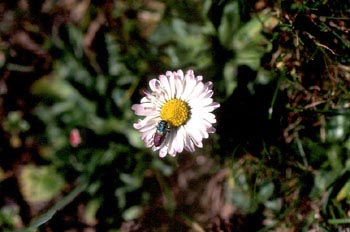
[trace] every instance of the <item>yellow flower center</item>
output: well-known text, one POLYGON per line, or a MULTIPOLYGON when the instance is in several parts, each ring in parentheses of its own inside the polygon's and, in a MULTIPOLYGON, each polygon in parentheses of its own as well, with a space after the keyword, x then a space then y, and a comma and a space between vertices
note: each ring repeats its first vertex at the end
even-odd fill
POLYGON ((160 115, 161 119, 166 121, 171 125, 169 126, 177 127, 182 125, 188 120, 189 114, 189 108, 187 103, 182 100, 178 99, 171 99, 165 103, 161 109, 160 115))

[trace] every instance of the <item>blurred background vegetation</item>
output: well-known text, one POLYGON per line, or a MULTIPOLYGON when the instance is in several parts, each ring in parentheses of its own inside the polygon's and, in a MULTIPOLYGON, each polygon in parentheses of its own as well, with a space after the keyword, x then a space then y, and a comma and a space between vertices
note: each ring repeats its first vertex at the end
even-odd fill
POLYGON ((346 1, 308 0, 256 0, 252 1, 230 0, 37 0, 0 1, 0 231, 289 231, 347 231, 350 227, 350 24, 349 16, 350 3, 346 1), (215 100, 221 103, 221 108, 217 110, 217 132, 206 141, 203 149, 162 159, 143 145, 139 134, 131 125, 138 120, 129 107, 133 104, 138 103, 149 80, 168 70, 191 69, 204 76, 204 80, 214 82, 215 100))

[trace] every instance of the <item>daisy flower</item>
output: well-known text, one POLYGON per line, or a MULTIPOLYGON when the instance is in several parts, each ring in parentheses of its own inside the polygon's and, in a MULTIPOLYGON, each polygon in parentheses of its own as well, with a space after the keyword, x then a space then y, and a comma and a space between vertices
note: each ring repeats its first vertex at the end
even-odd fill
POLYGON ((212 97, 213 93, 212 86, 212 82, 202 83, 202 76, 195 76, 192 70, 187 71, 185 75, 181 69, 176 72, 167 71, 165 75, 160 75, 158 79, 152 79, 149 83, 150 91, 144 91, 145 95, 141 100, 140 104, 134 104, 132 107, 136 115, 145 117, 134 124, 134 128, 138 130, 142 133, 141 138, 147 147, 151 147, 155 151, 159 150, 159 156, 163 157, 169 154, 174 157, 177 153, 181 153, 184 149, 190 152, 194 152, 196 147, 203 147, 202 138, 208 138, 209 133, 214 133, 215 129, 212 124, 216 122, 215 116, 212 112, 221 105, 213 101, 212 97))

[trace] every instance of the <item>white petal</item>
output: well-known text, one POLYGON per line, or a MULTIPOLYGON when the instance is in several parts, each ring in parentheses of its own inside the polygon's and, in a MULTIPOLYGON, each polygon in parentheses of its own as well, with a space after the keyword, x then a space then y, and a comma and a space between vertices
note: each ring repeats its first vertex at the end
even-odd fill
POLYGON ((213 99, 211 98, 203 98, 205 99, 198 98, 194 98, 189 101, 189 105, 190 104, 192 108, 200 108, 210 105, 213 101, 213 99))
POLYGON ((202 147, 202 142, 201 144, 202 138, 200 134, 196 129, 197 128, 193 128, 190 126, 188 126, 189 122, 186 126, 186 129, 187 133, 193 142, 197 147, 202 147))
POLYGON ((183 94, 183 88, 184 90, 183 81, 179 78, 181 77, 176 76, 175 79, 176 95, 174 96, 178 99, 181 99, 181 97, 183 94))
POLYGON ((194 88, 195 87, 197 82, 196 81, 196 80, 192 78, 188 78, 187 80, 186 78, 183 94, 181 95, 181 99, 187 101, 194 88))
POLYGON ((146 131, 154 130, 155 129, 155 125, 150 123, 149 123, 144 126, 138 129, 141 133, 148 132, 146 131))
POLYGON ((169 133, 168 138, 168 153, 173 156, 176 154, 176 139, 175 141, 176 136, 176 132, 173 131, 169 133))
MULTIPOLYGON (((149 97, 143 97, 140 102, 141 103, 150 103, 150 101, 149 97)), ((150 95, 148 93, 145 94, 150 95)))
POLYGON ((206 90, 204 91, 197 97, 202 98, 211 98, 213 94, 213 90, 206 90))
POLYGON ((170 86, 169 82, 168 77, 164 75, 160 75, 159 78, 160 81, 163 88, 164 88, 164 92, 165 98, 166 100, 170 100, 172 97, 171 89, 170 86))
POLYGON ((159 115, 155 114, 151 115, 150 115, 146 117, 142 120, 139 119, 137 123, 135 125, 134 123, 134 128, 138 130, 139 130, 146 126, 152 125, 156 126, 159 121, 160 120, 159 115))
POLYGON ((216 116, 214 114, 205 112, 202 112, 198 114, 197 113, 193 113, 192 118, 196 118, 198 120, 205 120, 209 122, 211 124, 217 123, 216 122, 216 116))
POLYGON ((193 98, 196 99, 202 94, 204 88, 204 84, 201 82, 199 82, 195 87, 189 97, 189 101, 193 100, 193 98))
POLYGON ((181 153, 183 151, 184 147, 185 138, 186 134, 185 130, 183 126, 182 126, 178 128, 177 133, 177 138, 176 136, 177 142, 177 149, 178 153, 181 153))
POLYGON ((139 118, 138 122, 133 124, 134 128, 138 130, 144 127, 147 123, 148 122, 140 119, 139 118))
POLYGON ((191 126, 192 128, 196 128, 198 135, 199 133, 202 138, 208 138, 207 127, 205 120, 203 120, 199 118, 197 119, 193 118, 191 121, 191 126))
POLYGON ((175 75, 171 75, 168 80, 169 80, 170 89, 172 90, 170 90, 171 94, 171 98, 174 98, 176 95, 176 90, 175 79, 175 75))
POLYGON ((220 106, 220 104, 215 102, 216 103, 211 103, 210 105, 201 107, 197 107, 195 104, 193 108, 192 105, 194 104, 190 105, 191 109, 191 112, 194 113, 200 114, 204 113, 208 113, 211 112, 220 106))

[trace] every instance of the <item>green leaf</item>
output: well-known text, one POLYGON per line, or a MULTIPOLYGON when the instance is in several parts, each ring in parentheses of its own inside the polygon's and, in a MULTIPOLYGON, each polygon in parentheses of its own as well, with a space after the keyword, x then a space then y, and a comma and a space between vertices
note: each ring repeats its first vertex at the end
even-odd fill
POLYGON ((334 142, 342 140, 349 131, 350 126, 349 117, 347 114, 340 114, 342 115, 337 115, 329 118, 326 125, 326 137, 327 141, 332 142, 334 142))
POLYGON ((3 230, 6 231, 14 231, 9 229, 12 228, 18 227, 23 224, 20 216, 19 213, 20 213, 20 209, 18 205, 12 205, 10 206, 5 206, 0 209, 0 228, 7 228, 10 230, 3 230))
POLYGON ((94 200, 89 201, 86 207, 86 209, 84 213, 84 219, 88 225, 89 224, 92 225, 96 223, 96 215, 97 211, 101 205, 100 200, 96 199, 92 199, 94 200))
POLYGON ((82 30, 78 27, 72 24, 68 24, 67 27, 70 43, 73 45, 75 57, 82 58, 83 54, 83 43, 82 43, 84 35, 82 30))
POLYGON ((340 170, 330 171, 320 170, 315 173, 314 181, 314 185, 310 195, 311 198, 315 198, 320 196, 325 192, 326 192, 329 187, 336 179, 340 174, 340 170))
POLYGON ((231 62, 227 62, 225 65, 224 70, 224 75, 226 92, 226 96, 230 96, 233 92, 234 90, 237 86, 237 81, 235 73, 237 72, 237 66, 233 60, 231 62))
POLYGON ((19 178, 20 188, 23 195, 26 201, 30 203, 38 203, 48 201, 52 199, 59 194, 64 185, 64 180, 52 167, 48 166, 38 166, 28 165, 23 167, 19 178))
POLYGON ((30 126, 28 122, 22 118, 22 113, 19 111, 12 111, 10 112, 9 112, 6 118, 2 124, 2 125, 7 132, 12 133, 16 133, 25 132, 29 130, 30 126))
POLYGON ((258 70, 260 67, 260 60, 264 54, 272 50, 272 45, 270 41, 268 41, 262 33, 265 25, 276 25, 276 19, 272 16, 268 14, 262 14, 252 18, 252 19, 241 27, 234 35, 232 46, 236 53, 235 61, 237 65, 247 65, 254 70, 258 70))
POLYGON ((338 201, 341 201, 345 199, 346 198, 350 197, 350 182, 346 182, 345 184, 338 193, 336 197, 337 202, 338 201))
POLYGON ((261 18, 257 17, 254 17, 242 27, 238 30, 234 37, 233 46, 234 49, 241 50, 248 47, 253 47, 260 44, 265 39, 262 35, 261 33, 263 28, 263 24, 262 21, 267 18, 265 17, 261 18))
POLYGON ((271 197, 274 192, 275 187, 273 183, 271 182, 269 182, 265 184, 261 185, 258 194, 258 200, 262 203, 266 201, 271 197))
POLYGON ((123 216, 124 220, 129 221, 129 220, 133 220, 137 218, 142 214, 143 210, 141 206, 133 206, 129 208, 124 211, 123 216))
POLYGON ((328 157, 328 160, 333 170, 342 170, 343 168, 343 164, 341 160, 341 158, 342 152, 340 147, 336 145, 334 145, 328 149, 327 153, 328 157))
POLYGON ((221 23, 218 29, 218 34, 220 41, 222 45, 229 49, 233 49, 233 36, 238 29, 239 24, 240 20, 238 2, 234 2, 225 6, 223 14, 221 21, 221 23))
POLYGON ((61 79, 56 75, 49 78, 40 78, 39 80, 35 81, 31 88, 31 93, 35 95, 47 98, 54 100, 59 100, 68 99, 74 96, 75 92, 76 92, 71 85, 67 82, 61 79))

